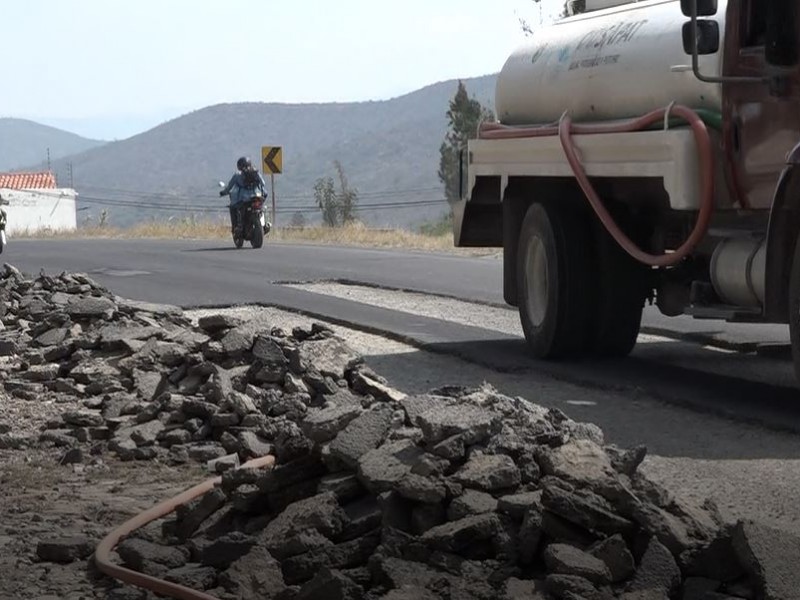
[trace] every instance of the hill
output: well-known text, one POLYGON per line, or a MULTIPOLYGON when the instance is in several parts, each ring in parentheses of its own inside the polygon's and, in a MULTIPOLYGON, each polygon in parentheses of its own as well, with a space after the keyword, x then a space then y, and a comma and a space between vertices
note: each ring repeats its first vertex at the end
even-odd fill
MULTIPOLYGON (((334 175, 333 160, 341 161, 350 182, 361 193, 359 217, 375 226, 414 226, 445 213, 446 206, 437 176, 440 145, 446 131, 446 112, 457 85, 456 80, 439 83, 391 100, 355 103, 291 104, 241 103, 217 105, 192 112, 136 136, 54 162, 56 173, 63 174, 71 161, 80 205, 96 218, 104 207, 112 224, 126 226, 139 221, 187 214, 184 209, 194 208, 198 214, 223 207, 226 201, 218 197, 216 183, 231 176, 237 157, 244 154, 260 162, 261 145, 280 145, 284 148, 283 174, 276 176, 276 194, 279 212, 278 223, 287 224, 295 212, 301 211, 310 223, 318 220, 318 211, 313 205, 313 184, 318 177, 334 175), (398 202, 428 202, 408 207, 397 207, 398 202)), ((493 105, 495 75, 465 80, 469 93, 487 105, 493 105)))
POLYGON ((47 151, 49 147, 51 160, 79 153, 103 145, 103 141, 88 139, 66 131, 27 120, 11 118, 0 118, 0 171, 7 171, 30 167, 38 169, 46 168, 47 151))

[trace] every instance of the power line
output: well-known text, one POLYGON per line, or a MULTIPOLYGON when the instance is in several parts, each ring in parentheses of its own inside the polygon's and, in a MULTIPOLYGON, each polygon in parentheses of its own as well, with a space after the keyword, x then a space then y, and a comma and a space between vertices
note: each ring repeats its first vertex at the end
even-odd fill
MULTIPOLYGON (((197 206, 191 206, 184 204, 172 204, 151 202, 129 201, 87 196, 81 196, 80 200, 85 203, 102 206, 109 206, 125 208, 135 208, 193 213, 223 213, 228 211, 227 205, 215 207, 197 206)), ((363 211, 395 210, 428 206, 445 203, 447 199, 441 198, 434 199, 368 204, 355 205, 354 210, 363 211)), ((279 208, 276 212, 284 213, 307 212, 316 212, 320 210, 319 206, 300 206, 279 208)))
MULTIPOLYGON (((81 203, 96 206, 113 207, 129 209, 141 209, 145 211, 162 211, 183 213, 218 214, 228 213, 228 205, 220 203, 219 198, 211 205, 197 203, 194 198, 169 196, 169 202, 159 201, 155 198, 140 197, 135 199, 113 198, 103 196, 79 194, 77 200, 81 203)), ((386 198, 388 201, 363 204, 359 203, 352 209, 358 212, 377 212, 409 209, 446 204, 447 200, 442 197, 407 200, 388 200, 393 196, 413 194, 415 190, 408 190, 376 192, 363 196, 359 194, 359 202, 363 198, 376 200, 386 198)), ((307 213, 317 213, 321 208, 315 203, 279 207, 275 212, 282 214, 307 213)), ((61 193, 54 191, 37 190, 36 194, 56 198, 63 197, 61 193)), ((439 188, 419 188, 418 191, 439 191, 439 188)), ((300 199, 315 202, 311 197, 296 197, 300 199)))
MULTIPOLYGON (((113 188, 88 184, 82 184, 80 188, 90 190, 90 193, 112 193, 124 195, 152 198, 163 198, 169 200, 189 200, 189 196, 178 194, 141 190, 133 190, 121 188, 113 188)), ((441 187, 431 187, 427 188, 415 188, 395 190, 385 190, 369 192, 358 192, 359 199, 370 199, 408 195, 441 191, 441 187)), ((280 200, 313 200, 313 196, 305 194, 301 195, 282 195, 280 200)), ((217 195, 193 194, 190 200, 205 199, 211 200, 217 199, 217 195)))

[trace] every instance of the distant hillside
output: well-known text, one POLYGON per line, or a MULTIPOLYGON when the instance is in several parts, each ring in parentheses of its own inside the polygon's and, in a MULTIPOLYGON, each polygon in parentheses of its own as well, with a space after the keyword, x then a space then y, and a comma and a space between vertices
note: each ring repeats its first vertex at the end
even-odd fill
MULTIPOLYGON (((306 209, 305 217, 312 223, 319 218, 313 207, 313 183, 320 176, 334 175, 333 160, 341 161, 351 184, 361 192, 361 205, 441 200, 441 203, 400 208, 380 207, 358 213, 363 220, 374 225, 413 226, 443 214, 446 208, 437 175, 440 145, 446 131, 446 112, 458 82, 449 80, 388 101, 353 103, 311 104, 225 104, 205 108, 168 122, 142 134, 54 162, 57 174, 65 173, 68 160, 73 164, 75 185, 83 199, 78 203, 96 217, 102 208, 98 200, 112 201, 115 205, 107 206, 112 224, 123 226, 154 217, 161 219, 185 213, 173 210, 151 210, 150 203, 202 207, 224 207, 226 200, 218 197, 217 181, 231 177, 237 156, 245 154, 260 162, 261 145, 281 145, 284 149, 284 173, 275 177, 280 222, 287 224, 296 210, 306 209)), ((486 105, 493 106, 495 75, 464 81, 470 93, 486 105)))
POLYGON ((9 171, 25 167, 42 168, 46 167, 47 151, 49 147, 51 160, 60 158, 85 151, 103 145, 103 141, 87 139, 77 135, 56 128, 43 125, 28 120, 9 118, 0 118, 0 171, 9 171))

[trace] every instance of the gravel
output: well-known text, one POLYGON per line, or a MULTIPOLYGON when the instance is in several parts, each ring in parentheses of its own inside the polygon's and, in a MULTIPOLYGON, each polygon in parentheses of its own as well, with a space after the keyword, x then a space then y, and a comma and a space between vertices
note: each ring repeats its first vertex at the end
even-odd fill
POLYGON ((422 316, 447 320, 471 326, 494 330, 513 335, 522 335, 522 330, 517 312, 509 308, 484 305, 447 298, 412 292, 401 292, 371 287, 333 283, 311 283, 286 286, 311 292, 384 307, 422 316))

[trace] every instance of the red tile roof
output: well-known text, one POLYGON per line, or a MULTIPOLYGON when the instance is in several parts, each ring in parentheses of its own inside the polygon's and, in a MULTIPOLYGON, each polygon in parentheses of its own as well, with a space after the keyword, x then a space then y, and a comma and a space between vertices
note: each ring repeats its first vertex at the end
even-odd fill
POLYGON ((21 190, 28 189, 53 189, 57 187, 55 178, 52 172, 20 172, 16 173, 0 173, 0 188, 4 188, 21 190))

